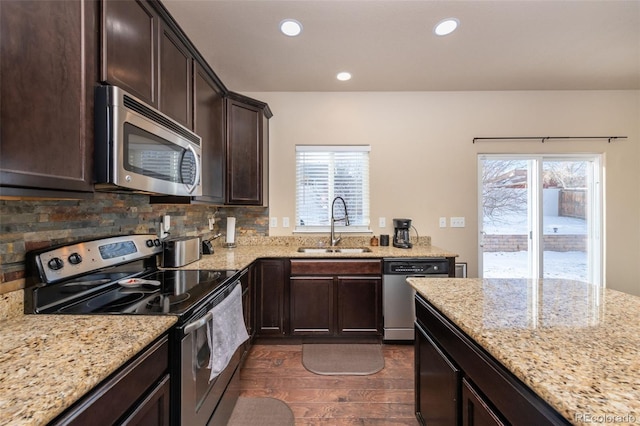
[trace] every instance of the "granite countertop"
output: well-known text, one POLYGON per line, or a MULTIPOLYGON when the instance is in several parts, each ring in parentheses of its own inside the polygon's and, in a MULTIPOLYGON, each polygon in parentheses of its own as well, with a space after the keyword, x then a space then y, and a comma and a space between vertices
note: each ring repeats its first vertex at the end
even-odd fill
POLYGON ((572 423, 604 423, 631 424, 640 422, 640 297, 571 280, 478 279, 446 278, 429 279, 411 278, 407 281, 428 301, 572 423))
MULTIPOLYGON (((174 324, 178 318, 173 316, 93 315, 23 315, 22 290, 2 296, 0 303, 0 424, 25 425, 40 425, 49 422, 134 356, 174 324)), ((390 246, 369 246, 368 239, 346 238, 339 247, 369 247, 372 251, 365 253, 301 253, 296 250, 302 246, 318 246, 306 238, 282 238, 248 239, 234 248, 215 247, 215 253, 182 267, 181 269, 244 269, 258 258, 373 258, 396 257, 457 257, 455 253, 430 245, 429 237, 425 238, 426 244, 417 244, 411 249, 401 249, 390 246)))
POLYGON ((64 315, 20 315, 0 322, 0 424, 23 425, 42 425, 53 419, 125 363, 172 326, 178 319, 173 316, 134 316, 128 315, 112 316, 96 315, 86 316, 64 315))
POLYGON ((402 249, 389 246, 375 246, 347 244, 337 246, 337 248, 354 247, 367 247, 372 251, 364 253, 301 253, 297 251, 299 247, 307 245, 293 243, 289 245, 239 245, 234 248, 215 247, 213 255, 203 255, 200 260, 184 266, 181 269, 232 269, 239 270, 245 268, 257 259, 262 258, 371 258, 398 257, 457 257, 457 254, 441 248, 429 245, 416 245, 410 249, 402 249))

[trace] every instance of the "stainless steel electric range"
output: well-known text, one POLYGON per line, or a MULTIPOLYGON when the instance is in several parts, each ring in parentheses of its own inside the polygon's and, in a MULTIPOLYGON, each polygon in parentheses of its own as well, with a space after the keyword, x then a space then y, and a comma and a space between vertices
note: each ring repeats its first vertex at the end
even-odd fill
POLYGON ((238 349, 226 369, 214 381, 209 381, 210 371, 207 366, 210 352, 205 334, 209 311, 227 296, 238 285, 242 285, 244 296, 248 290, 248 283, 243 284, 242 273, 235 270, 167 270, 158 268, 158 256, 163 250, 162 242, 153 234, 108 237, 30 252, 27 259, 28 288, 25 292, 25 312, 35 314, 163 315, 174 315, 178 317, 177 323, 170 333, 171 423, 177 425, 204 425, 209 423, 233 378, 237 377, 242 347, 238 349))

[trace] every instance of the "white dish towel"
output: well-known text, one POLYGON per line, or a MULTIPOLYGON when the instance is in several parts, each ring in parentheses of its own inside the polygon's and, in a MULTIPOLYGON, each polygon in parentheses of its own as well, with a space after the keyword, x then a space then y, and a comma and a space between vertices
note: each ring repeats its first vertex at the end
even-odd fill
POLYGON ((229 296, 224 299, 217 305, 210 310, 212 319, 207 324, 207 338, 210 350, 210 357, 208 366, 211 370, 209 382, 216 378, 226 367, 237 348, 245 341, 249 338, 245 326, 242 307, 242 289, 241 285, 237 285, 232 291, 229 296))

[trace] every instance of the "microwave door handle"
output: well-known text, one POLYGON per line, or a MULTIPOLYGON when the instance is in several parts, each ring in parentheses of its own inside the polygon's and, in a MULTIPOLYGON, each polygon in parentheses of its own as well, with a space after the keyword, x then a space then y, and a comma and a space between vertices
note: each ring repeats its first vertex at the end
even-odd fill
POLYGON ((186 185, 189 193, 193 192, 200 181, 200 165, 199 158, 196 151, 195 150, 191 145, 188 145, 188 149, 192 152, 193 155, 195 160, 196 170, 196 179, 193 184, 194 185, 186 185))

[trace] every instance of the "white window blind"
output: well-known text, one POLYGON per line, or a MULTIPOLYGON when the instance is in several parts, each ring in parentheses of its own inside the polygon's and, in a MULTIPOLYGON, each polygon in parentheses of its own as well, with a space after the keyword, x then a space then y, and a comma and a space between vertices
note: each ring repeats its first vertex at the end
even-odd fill
MULTIPOLYGON (((316 232, 329 230, 332 204, 335 197, 342 197, 346 203, 350 226, 346 227, 343 222, 336 222, 335 227, 342 232, 359 232, 368 231, 370 222, 369 203, 369 159, 370 145, 342 146, 320 146, 298 145, 296 149, 296 231, 316 232)), ((342 203, 338 201, 335 205, 335 218, 341 218, 345 215, 342 203)))

